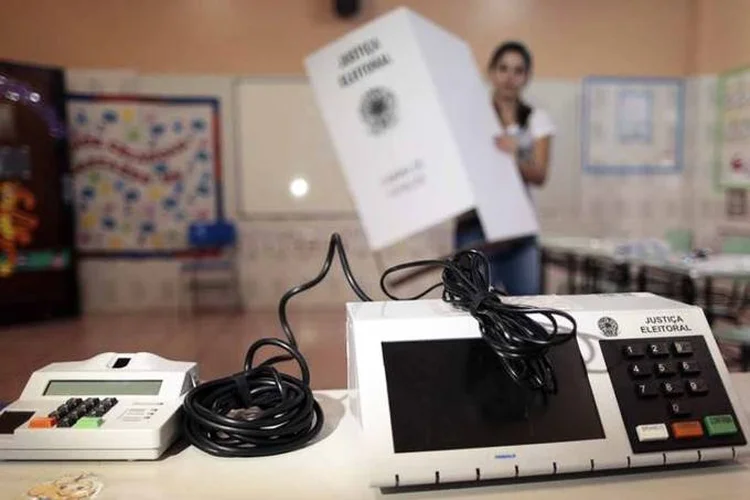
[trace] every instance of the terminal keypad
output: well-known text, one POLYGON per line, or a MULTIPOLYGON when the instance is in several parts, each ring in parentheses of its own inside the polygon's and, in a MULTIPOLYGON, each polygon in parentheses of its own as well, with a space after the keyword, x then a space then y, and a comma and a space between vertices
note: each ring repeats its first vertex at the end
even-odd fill
POLYGON ((32 419, 29 424, 29 428, 36 429, 65 428, 97 428, 102 425, 104 415, 108 413, 117 403, 117 398, 113 397, 105 398, 101 399, 95 397, 86 399, 78 398, 70 398, 55 409, 46 416, 37 416, 32 419))
POLYGON ((746 440, 704 339, 698 336, 642 339, 615 339, 601 340, 600 345, 634 453, 644 453, 710 447, 744 445, 746 440))

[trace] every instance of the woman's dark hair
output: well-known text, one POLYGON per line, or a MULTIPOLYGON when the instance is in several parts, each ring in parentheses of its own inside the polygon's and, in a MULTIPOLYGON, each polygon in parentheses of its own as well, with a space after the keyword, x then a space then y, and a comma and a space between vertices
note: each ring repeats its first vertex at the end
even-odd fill
MULTIPOLYGON (((525 67, 527 74, 531 72, 533 65, 533 59, 531 53, 523 43, 515 41, 507 41, 498 46, 493 53, 489 61, 488 70, 494 70, 501 58, 507 53, 514 52, 520 55, 524 61, 525 67)), ((526 128, 533 108, 519 98, 516 116, 516 120, 520 128, 526 128)))

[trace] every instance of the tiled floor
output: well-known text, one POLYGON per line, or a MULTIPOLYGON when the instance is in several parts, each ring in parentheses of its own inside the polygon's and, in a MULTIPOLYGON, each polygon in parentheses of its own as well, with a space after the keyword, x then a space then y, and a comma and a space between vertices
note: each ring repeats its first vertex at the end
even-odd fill
MULTIPOLYGON (((181 316, 173 315, 91 316, 75 321, 52 322, 0 329, 0 401, 12 401, 18 397, 31 372, 51 362, 84 359, 102 352, 152 352, 168 359, 198 361, 201 380, 212 379, 242 370, 246 350, 254 340, 264 337, 282 335, 276 311, 230 315, 181 316)), ((310 366, 313 389, 345 388, 346 384, 345 331, 345 311, 337 310, 312 311, 308 310, 291 311, 289 316, 299 345, 310 366)), ((289 362, 289 369, 297 373, 295 366, 289 362)))

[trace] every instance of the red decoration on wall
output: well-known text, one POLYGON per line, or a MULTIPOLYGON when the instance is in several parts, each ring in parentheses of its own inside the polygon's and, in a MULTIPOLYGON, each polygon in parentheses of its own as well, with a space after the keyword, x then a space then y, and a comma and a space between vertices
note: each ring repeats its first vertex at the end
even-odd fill
POLYGON ((6 277, 13 274, 17 261, 17 246, 28 246, 32 240, 32 233, 38 226, 39 220, 32 212, 36 206, 36 200, 32 192, 16 182, 0 182, 0 251, 3 258, 0 262, 0 277, 6 277))

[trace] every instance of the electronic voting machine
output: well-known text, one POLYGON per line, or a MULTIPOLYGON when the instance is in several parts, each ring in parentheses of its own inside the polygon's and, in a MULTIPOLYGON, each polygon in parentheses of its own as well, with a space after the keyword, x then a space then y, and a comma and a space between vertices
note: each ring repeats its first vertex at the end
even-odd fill
POLYGON ((535 476, 731 460, 747 449, 748 420, 730 383, 729 375, 702 309, 648 294, 614 294, 606 295, 502 298, 506 302, 564 310, 576 320, 578 330, 574 340, 553 347, 547 352, 557 378, 557 393, 543 396, 525 391, 501 368, 499 358, 481 336, 476 319, 440 300, 348 303, 347 347, 351 409, 360 423, 373 486, 390 487, 535 476))
POLYGON ((19 399, 0 411, 0 460, 121 460, 156 459, 173 443, 180 433, 180 413, 184 395, 196 385, 198 376, 196 363, 171 361, 149 353, 103 353, 84 361, 53 363, 32 373, 19 399))

